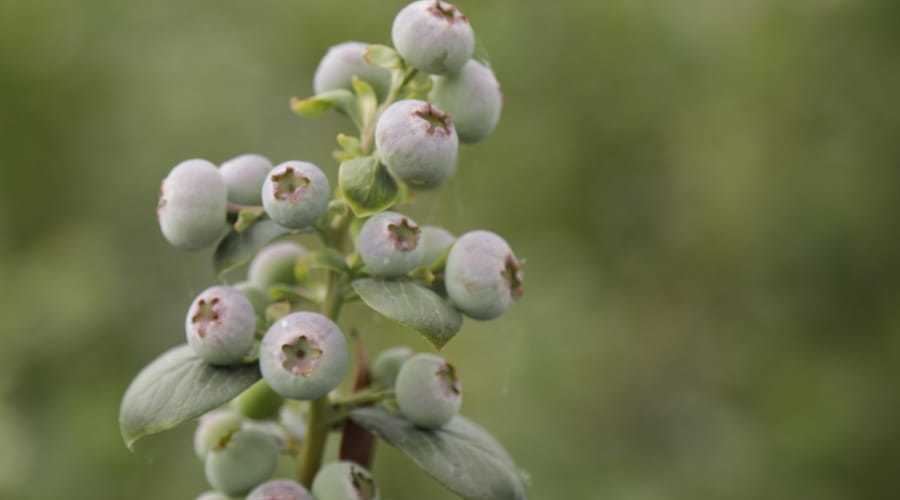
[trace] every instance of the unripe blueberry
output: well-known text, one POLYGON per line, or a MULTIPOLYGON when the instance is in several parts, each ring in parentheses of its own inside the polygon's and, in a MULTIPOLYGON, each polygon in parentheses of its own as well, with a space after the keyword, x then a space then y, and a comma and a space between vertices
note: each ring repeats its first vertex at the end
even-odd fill
POLYGON ((487 320, 497 318, 517 299, 523 294, 523 274, 520 263, 504 239, 490 231, 472 231, 461 236, 453 246, 449 254, 445 271, 445 283, 450 300, 463 312, 474 319, 487 320))
POLYGON ((314 76, 313 86, 316 94, 321 94, 328 91, 342 89, 353 91, 352 80, 354 76, 369 83, 376 92, 380 99, 386 97, 391 85, 391 74, 389 70, 370 64, 363 57, 369 45, 355 41, 349 41, 330 47, 318 66, 314 76))
POLYGON ((316 476, 312 486, 312 491, 316 500, 379 500, 380 496, 372 475, 364 468, 352 462, 344 461, 331 463, 322 468, 316 476))
POLYGON ((261 204, 261 190, 267 175, 272 168, 272 162, 264 156, 253 154, 246 154, 228 160, 221 165, 219 169, 227 188, 229 201, 236 204, 257 206, 261 204))
POLYGON ((423 247, 423 257, 421 265, 428 266, 432 264, 446 252, 453 244, 456 238, 448 231, 442 228, 434 226, 422 226, 421 231, 420 245, 423 247))
POLYGON ((454 367, 438 356, 421 352, 408 360, 401 369, 396 381, 396 390, 397 402, 403 415, 412 423, 425 429, 437 429, 442 427, 458 413, 462 400, 462 389, 454 367))
POLYGON ((233 497, 228 496, 218 492, 213 491, 209 491, 201 494, 196 500, 234 500, 233 497))
POLYGON ((246 500, 316 500, 304 487, 292 480, 273 480, 262 484, 257 487, 247 496, 246 500))
POLYGON ((409 347, 403 346, 398 346, 382 351, 378 356, 372 366, 372 374, 375 380, 381 385, 385 387, 393 387, 397 376, 403 364, 413 356, 414 352, 409 347))
POLYGON ((240 292, 234 288, 225 286, 214 286, 199 294, 189 309, 185 323, 187 341, 197 355, 210 364, 221 365, 237 364, 252 350, 255 337, 256 323, 256 314, 249 300, 240 292))
POLYGON ((241 419, 239 415, 228 409, 222 409, 210 412, 200 418, 194 436, 194 451, 198 458, 205 460, 208 453, 211 449, 221 448, 230 438, 232 434, 241 429, 241 419))
POLYGON ((258 317, 264 317, 266 309, 271 302, 267 294, 261 289, 248 281, 234 284, 234 287, 246 297, 251 304, 258 317))
POLYGON ((434 85, 430 96, 433 103, 451 115, 460 141, 464 143, 476 143, 485 139, 495 128, 500 117, 503 102, 503 98, 498 81, 490 68, 475 60, 469 60, 458 74, 433 77, 434 85))
POLYGON ((289 444, 289 437, 285 429, 277 422, 273 421, 249 420, 244 420, 241 425, 241 430, 252 430, 260 432, 269 436, 276 444, 279 450, 286 450, 289 444))
POLYGON ((253 259, 248 270, 248 281, 261 290, 266 291, 272 286, 278 284, 291 284, 295 282, 294 271, 298 259, 308 254, 307 249, 300 244, 292 241, 280 241, 264 247, 253 259))
POLYGON ((451 116, 429 103, 417 100, 403 100, 393 104, 384 111, 377 122, 375 137, 378 154, 393 174, 414 188, 425 189, 437 187, 452 175, 456 169, 458 149, 458 138, 451 116))
POLYGON ((167 241, 177 248, 188 250, 198 250, 212 245, 223 235, 226 225, 226 214, 227 194, 225 184, 220 173, 212 163, 201 159, 186 160, 176 166, 162 182, 157 214, 161 230, 167 241))
POLYGON ((289 161, 276 166, 267 176, 262 189, 262 201, 264 209, 271 219, 283 226, 294 229, 308 228, 326 211, 331 193, 331 189, 327 178, 318 167, 310 163, 298 161, 289 161))
POLYGON ((414 221, 403 215, 392 212, 383 212, 372 217, 364 223, 357 238, 357 249, 369 273, 374 276, 393 277, 402 276, 416 268, 422 261, 423 249, 419 243, 421 231, 414 221))
POLYGON ((311 400, 320 398, 339 385, 349 369, 349 360, 348 349, 345 337, 336 324, 321 314, 305 312, 301 312, 288 315, 276 322, 269 330, 263 338, 260 349, 260 364, 263 377, 274 390, 286 398, 305 400, 311 400))
POLYGON ((259 484, 269 479, 276 469, 279 451, 277 444, 268 434, 252 429, 246 429, 234 433, 223 448, 210 450, 206 458, 205 469, 207 480, 215 489, 229 495, 243 495, 259 484))
POLYGON ((420 0, 405 7, 395 18, 392 29, 393 44, 404 59, 418 69, 430 74, 444 74, 457 72, 473 55, 475 44, 474 34, 468 19, 458 8, 448 2, 436 0, 420 0))

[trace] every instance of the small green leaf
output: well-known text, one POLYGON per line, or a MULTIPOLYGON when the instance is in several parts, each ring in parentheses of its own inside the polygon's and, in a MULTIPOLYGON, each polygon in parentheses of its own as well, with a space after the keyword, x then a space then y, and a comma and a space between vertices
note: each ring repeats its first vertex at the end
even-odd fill
POLYGON ((368 278, 352 281, 353 288, 364 302, 378 313, 416 330, 440 350, 462 328, 463 316, 447 301, 431 290, 415 282, 404 280, 391 281, 368 278))
POLYGON ((391 207, 399 200, 400 190, 399 185, 384 166, 375 157, 362 157, 347 161, 341 164, 338 177, 339 192, 342 197, 350 206, 357 217, 366 217, 385 210, 391 207))
POLYGON ((237 267, 248 262, 260 249, 278 237, 288 234, 289 230, 269 219, 265 219, 257 222, 241 233, 233 230, 219 243, 214 255, 214 268, 220 276, 237 267))
POLYGON ((360 128, 368 128, 374 120, 377 110, 377 98, 374 90, 369 83, 356 77, 353 77, 352 86, 356 95, 356 112, 363 127, 360 128))
POLYGON ((383 408, 368 407, 353 410, 350 415, 353 421, 377 435, 388 444, 395 447, 411 458, 416 464, 454 493, 470 500, 526 500, 524 474, 517 467, 505 449, 483 428, 461 416, 454 417, 444 428, 432 431, 420 429, 401 417, 392 415, 383 408))
POLYGON ((340 162, 346 161, 363 155, 360 141, 357 137, 343 134, 339 134, 337 137, 337 141, 341 149, 334 151, 333 156, 340 162))
POLYGON ((349 114, 352 112, 353 104, 355 99, 353 93, 344 89, 337 89, 304 99, 295 98, 291 99, 291 109, 300 116, 308 118, 316 118, 330 110, 337 109, 349 114))
POLYGON ((128 388, 122 402, 119 418, 121 434, 127 446, 131 449, 140 438, 170 429, 186 421, 191 420, 230 401, 258 381, 261 377, 257 364, 222 367, 211 366, 195 355, 189 346, 183 345, 167 351, 142 370, 128 388))
POLYGON ((265 214, 263 207, 248 207, 240 210, 237 220, 233 225, 235 232, 242 233, 248 229, 259 219, 265 214))
POLYGON ((372 65, 387 69, 399 69, 403 67, 403 60, 397 52, 392 48, 388 46, 375 44, 368 47, 363 55, 366 62, 372 65))
POLYGON ((408 99, 427 99, 427 97, 431 91, 433 84, 432 76, 422 72, 417 72, 412 79, 409 80, 404 87, 402 97, 408 99))

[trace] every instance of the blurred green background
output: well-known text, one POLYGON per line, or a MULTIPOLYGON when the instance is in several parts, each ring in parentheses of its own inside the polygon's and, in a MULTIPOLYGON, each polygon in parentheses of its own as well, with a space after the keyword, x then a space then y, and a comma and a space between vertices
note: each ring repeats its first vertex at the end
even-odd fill
MULTIPOLYGON (((463 148, 459 174, 441 193, 422 196, 411 213, 420 223, 440 223, 457 233, 481 227, 500 232, 527 261, 526 298, 503 318, 486 324, 470 321, 445 353, 460 367, 467 390, 464 412, 494 432, 530 474, 533 499, 894 498, 900 451, 900 325, 898 280, 900 191, 900 3, 893 0, 461 1, 504 88, 505 107, 499 130, 483 145, 463 148)), ((191 297, 214 281, 209 252, 185 255, 165 245, 154 212, 160 181, 178 161, 197 156, 218 162, 244 152, 316 162, 334 178, 333 137, 351 126, 338 116, 308 122, 290 115, 288 98, 310 93, 313 70, 328 46, 349 39, 386 43, 400 1, 242 1, 0 0, 0 499, 187 499, 206 488, 201 465, 191 454, 191 425, 159 438, 163 450, 152 459, 126 451, 116 425, 119 399, 136 371, 168 347, 183 341, 182 319, 191 297)), ((394 451, 381 446, 376 469, 387 500, 453 498, 394 451)), ((417 336, 355 306, 344 324, 362 328, 372 350, 401 343, 427 350, 417 336)))

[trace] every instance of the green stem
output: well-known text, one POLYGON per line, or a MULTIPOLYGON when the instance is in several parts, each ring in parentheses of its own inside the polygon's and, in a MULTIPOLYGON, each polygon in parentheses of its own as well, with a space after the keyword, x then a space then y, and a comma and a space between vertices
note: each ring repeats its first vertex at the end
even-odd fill
POLYGON ((410 68, 399 77, 395 79, 384 102, 382 102, 370 123, 365 124, 361 131, 361 144, 360 148, 365 155, 371 154, 374 143, 374 134, 376 124, 381 113, 396 101, 404 87, 416 76, 418 70, 414 68, 410 68))
MULTIPOLYGON (((330 414, 331 410, 327 395, 310 403, 310 408, 306 438, 299 462, 298 479, 305 487, 310 487, 317 473, 321 466, 330 427, 330 414)), ((330 271, 328 277, 328 286, 325 299, 322 308, 322 313, 334 321, 338 319, 343 301, 338 272, 330 271)))

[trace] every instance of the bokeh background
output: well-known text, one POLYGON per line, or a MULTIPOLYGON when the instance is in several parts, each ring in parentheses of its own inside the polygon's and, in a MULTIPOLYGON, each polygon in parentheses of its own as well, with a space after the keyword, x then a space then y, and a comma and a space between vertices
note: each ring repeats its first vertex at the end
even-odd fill
MULTIPOLYGON (((442 224, 456 232, 485 227, 505 235, 527 263, 527 296, 507 316, 493 323, 469 323, 445 353, 460 366, 467 390, 464 412, 493 431, 530 474, 533 499, 607 499, 894 498, 900 453, 900 327, 898 274, 900 193, 900 3, 893 0, 461 1, 503 86, 506 104, 500 128, 484 145, 463 149, 459 174, 441 193, 420 197, 411 214, 422 223, 442 224)), ((179 160, 200 156, 218 162, 244 152, 316 162, 334 178, 333 137, 351 126, 337 115, 309 122, 290 115, 287 99, 310 93, 313 70, 328 46, 349 39, 386 43, 400 0, 242 1, 0 0, 0 499, 187 499, 206 488, 201 466, 191 454, 191 425, 161 437, 155 457, 130 454, 120 440, 116 421, 120 397, 136 371, 166 348, 182 341, 182 319, 191 297, 214 281, 209 252, 181 254, 163 243, 153 214, 160 181, 179 160)), ((396 452, 381 446, 376 469, 387 500, 453 498, 396 452)), ((400 343, 427 350, 415 334, 355 307, 344 324, 362 327, 371 350, 400 343)))

